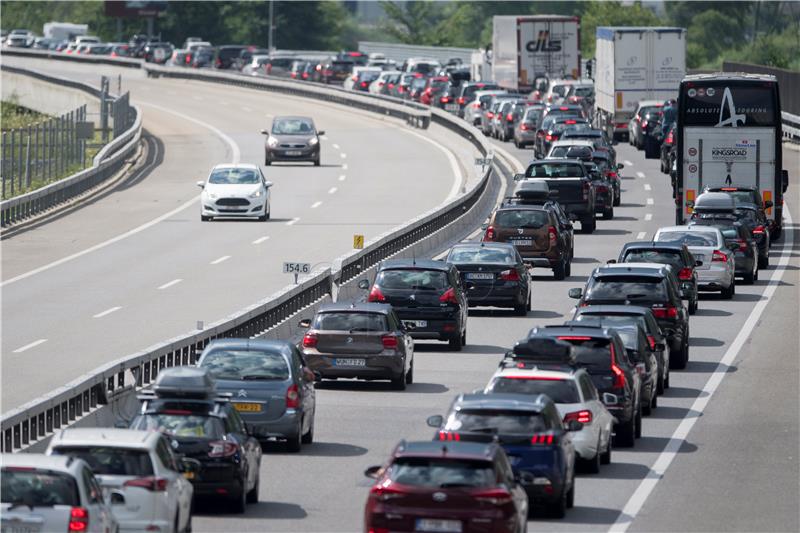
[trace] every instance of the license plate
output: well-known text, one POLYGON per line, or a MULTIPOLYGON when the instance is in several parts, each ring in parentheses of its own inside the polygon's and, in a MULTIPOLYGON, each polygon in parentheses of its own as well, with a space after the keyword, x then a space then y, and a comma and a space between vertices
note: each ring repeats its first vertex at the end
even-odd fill
POLYGON ((451 112, 458 111, 459 109, 459 105, 457 104, 446 104, 445 107, 446 110, 451 112))
POLYGON ((262 408, 261 404, 255 403, 234 402, 233 405, 236 410, 240 412, 261 412, 262 408))
POLYGON ((466 277, 467 279, 476 280, 493 280, 494 278, 494 274, 490 273, 467 273, 466 277))
POLYGON ((423 320, 406 320, 403 324, 410 325, 408 324, 413 325, 418 328, 423 328, 427 327, 427 321, 423 320))
POLYGON ((336 358, 335 361, 335 366, 366 366, 366 359, 348 358, 336 358))
POLYGON ((3 520, 1 529, 2 533, 38 533, 40 530, 40 526, 37 524, 31 524, 19 523, 14 521, 8 520, 3 520))
POLYGON ((284 153, 288 156, 298 156, 302 155, 302 152, 300 151, 287 151, 284 153))
POLYGON ((531 246, 532 244, 532 240, 530 239, 517 239, 512 241, 512 243, 516 246, 531 246))
POLYGON ((462 522, 458 520, 426 519, 417 519, 415 530, 423 532, 454 533, 460 533, 462 530, 462 522))

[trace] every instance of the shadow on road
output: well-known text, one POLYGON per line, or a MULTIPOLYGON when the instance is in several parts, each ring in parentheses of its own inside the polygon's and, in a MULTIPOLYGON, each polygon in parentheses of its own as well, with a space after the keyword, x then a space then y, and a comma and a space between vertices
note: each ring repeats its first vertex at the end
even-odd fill
POLYGON ((227 517, 235 519, 302 519, 307 517, 306 511, 299 505, 293 503, 261 501, 255 504, 247 505, 245 514, 231 514, 228 507, 220 504, 218 497, 212 498, 199 498, 193 508, 193 513, 197 516, 214 516, 227 517))
POLYGON ((717 347, 725 345, 724 341, 716 339, 704 337, 690 337, 690 346, 695 347, 717 347))
POLYGON ((319 390, 353 391, 395 393, 402 394, 409 392, 424 394, 441 394, 449 391, 449 387, 436 383, 415 383, 408 385, 406 391, 399 391, 392 389, 390 381, 363 381, 346 379, 348 380, 325 380, 315 384, 315 388, 319 390))

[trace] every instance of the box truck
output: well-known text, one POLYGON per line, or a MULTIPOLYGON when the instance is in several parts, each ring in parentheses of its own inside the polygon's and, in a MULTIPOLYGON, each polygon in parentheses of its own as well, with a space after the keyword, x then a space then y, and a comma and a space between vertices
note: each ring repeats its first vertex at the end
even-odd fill
POLYGON ((52 21, 54 22, 48 22, 43 25, 43 33, 44 37, 60 40, 72 40, 76 37, 86 35, 88 34, 88 24, 77 24, 52 21))
POLYGON ((606 131, 617 139, 627 140, 628 124, 640 100, 664 100, 677 97, 678 87, 686 72, 686 29, 670 27, 598 27, 596 32, 595 117, 595 126, 606 131))
POLYGON ((579 79, 581 74, 580 39, 580 17, 547 15, 535 16, 493 16, 493 25, 492 74, 495 82, 506 89, 522 92, 529 92, 540 87, 543 80, 564 78, 579 79))

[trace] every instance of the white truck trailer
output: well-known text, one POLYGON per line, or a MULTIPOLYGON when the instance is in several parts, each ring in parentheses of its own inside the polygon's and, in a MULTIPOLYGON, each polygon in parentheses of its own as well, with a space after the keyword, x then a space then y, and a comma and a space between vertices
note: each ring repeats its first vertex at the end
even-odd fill
POLYGON ((640 100, 664 100, 677 97, 678 87, 686 71, 686 29, 671 27, 598 27, 596 32, 595 115, 595 125, 616 138, 627 141, 628 124, 640 100))
POLYGON ((88 24, 79 24, 60 22, 48 22, 43 25, 43 37, 61 40, 72 40, 76 37, 86 35, 88 34, 88 24))

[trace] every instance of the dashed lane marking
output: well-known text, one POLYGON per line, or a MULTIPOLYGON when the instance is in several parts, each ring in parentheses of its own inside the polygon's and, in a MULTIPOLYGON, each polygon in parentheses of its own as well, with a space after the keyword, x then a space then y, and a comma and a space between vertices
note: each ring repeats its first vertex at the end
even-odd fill
POLYGON ((646 232, 639 232, 637 235, 637 240, 641 240, 645 238, 647 234, 646 232))
POLYGON ((637 177, 640 178, 645 178, 645 174, 643 172, 639 171, 637 171, 636 174, 637 177))
POLYGON ((33 348, 46 342, 47 342, 47 339, 39 339, 37 340, 32 342, 28 344, 14 350, 13 349, 13 353, 21 353, 33 348))
POLYGON ((644 219, 645 221, 649 221, 652 220, 653 216, 651 213, 646 213, 644 219))
POLYGON ((159 290, 163 290, 173 286, 183 281, 181 278, 179 278, 168 282, 162 285, 157 288, 159 290))
POLYGON ((252 241, 252 244, 256 244, 254 245, 260 244, 264 242, 270 238, 269 236, 264 236, 252 241))
POLYGON ((300 219, 299 217, 295 217, 287 222, 286 223, 287 226, 291 226, 298 222, 300 219))
POLYGON ((340 175, 338 179, 340 180, 338 181, 345 181, 346 179, 346 175, 340 175))
POLYGON ((230 259, 231 256, 229 256, 225 255, 227 256, 223 256, 216 259, 209 264, 214 265, 216 265, 221 263, 229 259, 230 259))
POLYGON ((313 209, 317 208, 322 205, 322 201, 317 201, 311 205, 310 208, 313 209))
POLYGON ((652 198, 647 198, 646 203, 648 205, 654 205, 654 199, 652 198))
POLYGON ((338 189, 335 187, 331 187, 328 192, 328 194, 334 194, 338 189))
POLYGON ((111 314, 123 308, 120 306, 115 306, 94 315, 93 314, 93 318, 101 318, 111 314))
POLYGON ((652 190, 652 188, 650 184, 646 183, 644 184, 644 188, 647 192, 648 191, 652 190))

